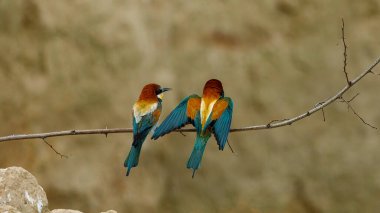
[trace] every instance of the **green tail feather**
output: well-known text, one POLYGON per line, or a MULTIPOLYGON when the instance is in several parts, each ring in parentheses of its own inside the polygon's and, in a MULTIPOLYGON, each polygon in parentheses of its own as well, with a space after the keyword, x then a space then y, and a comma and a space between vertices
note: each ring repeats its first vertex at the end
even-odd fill
POLYGON ((126 177, 127 176, 129 176, 130 171, 132 167, 136 167, 138 164, 140 154, 142 146, 143 143, 139 143, 135 146, 132 146, 127 158, 126 159, 124 163, 124 167, 128 168, 127 169, 126 177))
POLYGON ((208 134, 204 136, 201 136, 197 134, 197 137, 194 146, 193 150, 187 164, 187 168, 192 169, 193 169, 193 172, 192 177, 194 177, 196 171, 200 166, 200 165, 202 158, 207 142, 211 135, 212 134, 208 134))

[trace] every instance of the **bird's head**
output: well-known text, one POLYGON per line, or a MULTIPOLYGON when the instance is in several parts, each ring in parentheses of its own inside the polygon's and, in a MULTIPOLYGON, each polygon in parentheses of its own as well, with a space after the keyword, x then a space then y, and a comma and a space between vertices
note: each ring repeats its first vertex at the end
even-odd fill
POLYGON ((155 91, 156 93, 157 98, 161 100, 162 100, 164 95, 163 93, 172 89, 170 88, 161 87, 159 88, 155 91))
POLYGON ((205 97, 205 95, 209 96, 209 95, 221 97, 224 97, 224 92, 222 84, 219 80, 215 79, 211 79, 206 82, 206 83, 203 90, 203 94, 205 97))
POLYGON ((165 88, 160 86, 160 85, 153 83, 152 83, 144 86, 142 90, 140 95, 139 100, 155 100, 157 99, 162 100, 164 91, 165 92, 171 90, 170 88, 165 88))

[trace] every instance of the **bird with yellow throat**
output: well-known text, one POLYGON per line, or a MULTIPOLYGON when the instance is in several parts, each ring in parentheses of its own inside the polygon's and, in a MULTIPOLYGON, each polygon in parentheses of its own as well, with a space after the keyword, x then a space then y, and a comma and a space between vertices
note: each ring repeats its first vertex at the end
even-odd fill
POLYGON ((226 143, 230 131, 233 109, 233 102, 231 98, 224 96, 224 92, 222 84, 218 79, 212 79, 207 81, 204 87, 202 97, 195 94, 189 96, 182 100, 179 104, 168 116, 154 132, 152 139, 156 139, 176 129, 178 129, 188 124, 192 124, 196 129, 196 137, 193 150, 187 163, 187 168, 194 170, 192 176, 193 178, 195 173, 198 168, 199 168, 207 142, 213 133, 215 137, 220 150, 223 150, 226 143))
POLYGON ((152 129, 156 124, 159 119, 161 113, 162 107, 162 103, 163 93, 171 89, 168 88, 164 88, 157 84, 152 83, 144 86, 142 90, 138 99, 133 106, 132 116, 133 118, 133 139, 132 146, 128 155, 124 162, 124 166, 127 169, 126 176, 129 176, 131 168, 137 166, 139 161, 140 154, 142 146, 147 136, 152 129))

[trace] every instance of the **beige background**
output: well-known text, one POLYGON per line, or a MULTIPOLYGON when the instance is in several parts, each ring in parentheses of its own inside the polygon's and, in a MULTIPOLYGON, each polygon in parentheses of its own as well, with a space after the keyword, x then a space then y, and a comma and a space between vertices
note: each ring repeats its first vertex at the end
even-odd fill
MULTIPOLYGON (((371 64, 380 54, 380 0, 350 1, 329 1, 274 0, 260 1, 229 0, 223 1, 210 0, 176 1, 153 0, 135 1, 95 1, 91 0, 61 1, 35 0, 0 0, 0 135, 54 131, 58 130, 127 127, 131 127, 131 108, 144 84, 154 82, 175 89, 164 97, 163 117, 186 95, 201 92, 204 82, 210 78, 218 78, 223 82, 226 95, 232 97, 235 103, 233 127, 267 123, 272 120, 295 116, 339 90, 345 83, 342 67, 341 18, 345 17, 348 48, 348 69, 350 77, 354 77, 371 64)), ((194 136, 191 132, 185 137, 175 132, 154 143, 148 139, 144 145, 139 167, 127 178, 122 165, 131 144, 131 134, 98 135, 62 137, 48 140, 62 153, 69 155, 69 159, 62 159, 40 140, 28 140, 0 144, 0 167, 21 166, 33 173, 47 192, 50 208, 69 208, 89 212, 114 209, 120 212, 158 211, 163 212, 271 212, 275 213, 324 212, 377 212, 380 207, 380 149, 379 132, 366 126, 340 102, 325 109, 327 121, 323 122, 320 112, 293 125, 278 129, 230 134, 230 141, 237 154, 233 154, 227 149, 223 152, 218 151, 215 140, 211 139, 204 156, 201 168, 193 180, 185 165, 193 145, 194 136)), ((379 95, 380 77, 368 76, 345 97, 349 98, 360 92, 352 106, 370 123, 380 127, 379 95)))

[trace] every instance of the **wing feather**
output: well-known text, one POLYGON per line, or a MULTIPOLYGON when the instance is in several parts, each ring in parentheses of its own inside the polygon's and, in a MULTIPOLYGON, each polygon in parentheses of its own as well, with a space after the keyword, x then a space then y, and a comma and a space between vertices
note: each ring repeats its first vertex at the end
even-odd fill
POLYGON ((152 137, 152 139, 157 139, 162 136, 176 129, 178 129, 186 125, 186 124, 193 123, 193 121, 197 111, 199 111, 200 106, 195 103, 200 103, 200 97, 197 95, 191 95, 181 101, 177 107, 170 113, 160 125, 160 126, 156 128, 154 133, 152 137))
POLYGON ((133 120, 134 129, 133 127, 133 141, 132 145, 135 146, 137 146, 138 141, 142 141, 139 139, 143 138, 147 138, 146 137, 154 126, 155 126, 156 120, 153 114, 147 114, 143 116, 142 116, 139 122, 137 124, 135 117, 133 120))
POLYGON ((212 118, 215 122, 213 126, 213 132, 220 150, 223 150, 228 138, 228 136, 230 129, 232 117, 233 109, 233 102, 230 98, 226 97, 222 98, 217 102, 213 111, 212 118))

